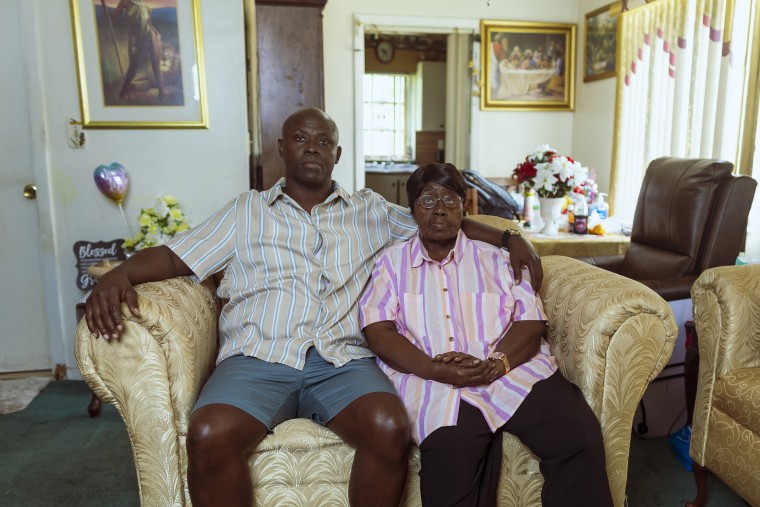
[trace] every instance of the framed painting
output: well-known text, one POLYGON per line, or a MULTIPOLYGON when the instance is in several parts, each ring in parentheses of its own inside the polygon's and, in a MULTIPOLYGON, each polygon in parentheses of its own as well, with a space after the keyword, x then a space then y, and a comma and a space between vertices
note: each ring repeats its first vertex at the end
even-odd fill
POLYGON ((584 42, 584 74, 583 81, 587 82, 616 76, 617 24, 618 16, 610 15, 612 3, 586 14, 585 19, 584 42))
POLYGON ((82 124, 84 128, 208 128, 203 47, 201 37, 200 0, 70 0, 82 124))
POLYGON ((574 109, 574 84, 576 24, 498 21, 482 20, 481 25, 481 49, 483 74, 481 95, 481 110, 509 109, 516 110, 546 110, 565 111, 574 109))

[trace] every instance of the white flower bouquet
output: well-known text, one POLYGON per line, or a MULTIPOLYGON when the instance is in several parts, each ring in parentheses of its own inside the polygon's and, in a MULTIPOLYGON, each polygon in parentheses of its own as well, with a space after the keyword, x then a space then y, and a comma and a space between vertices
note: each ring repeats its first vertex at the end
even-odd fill
POLYGON ((555 198, 562 197, 571 192, 577 191, 576 189, 588 181, 589 174, 588 169, 568 156, 561 155, 554 149, 547 145, 542 145, 535 148, 533 152, 528 154, 524 162, 519 163, 513 171, 519 183, 523 183, 527 186, 534 189, 539 197, 555 198))

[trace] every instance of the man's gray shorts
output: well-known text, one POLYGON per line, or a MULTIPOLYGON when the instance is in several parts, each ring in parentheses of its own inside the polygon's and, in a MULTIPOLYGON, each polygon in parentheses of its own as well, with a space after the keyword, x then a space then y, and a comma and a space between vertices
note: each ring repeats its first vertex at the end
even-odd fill
POLYGON ((279 423, 294 418, 309 418, 324 426, 336 415, 353 401, 366 394, 378 392, 397 394, 391 382, 378 366, 374 357, 353 360, 338 368, 321 357, 313 346, 307 353, 304 369, 300 370, 278 363, 271 363, 254 357, 234 356, 224 360, 218 365, 203 388, 193 410, 209 404, 227 404, 243 410, 267 426, 271 430, 279 423))

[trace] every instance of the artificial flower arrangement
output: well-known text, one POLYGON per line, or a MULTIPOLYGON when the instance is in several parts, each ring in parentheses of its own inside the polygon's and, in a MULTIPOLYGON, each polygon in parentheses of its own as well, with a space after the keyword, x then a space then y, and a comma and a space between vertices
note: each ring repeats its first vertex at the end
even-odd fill
POLYGON ((528 187, 533 188, 539 197, 550 198, 560 198, 571 192, 583 193, 581 187, 593 184, 588 177, 588 169, 568 156, 561 155, 554 149, 547 145, 540 145, 527 155, 525 161, 517 165, 513 172, 519 182, 528 187))
POLYGON ((179 206, 179 202, 174 196, 165 195, 157 198, 156 207, 142 208, 138 218, 139 230, 133 237, 125 240, 122 245, 125 251, 133 252, 154 246, 161 245, 178 233, 190 229, 186 216, 179 206))
POLYGON ((598 186, 592 178, 588 177, 586 179, 580 182, 576 185, 572 191, 575 194, 580 194, 584 196, 588 202, 593 203, 598 195, 598 186))

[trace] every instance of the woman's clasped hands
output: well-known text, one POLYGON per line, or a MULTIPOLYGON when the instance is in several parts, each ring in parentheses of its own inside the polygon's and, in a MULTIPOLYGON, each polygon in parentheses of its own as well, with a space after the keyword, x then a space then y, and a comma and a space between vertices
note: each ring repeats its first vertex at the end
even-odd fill
POLYGON ((488 359, 484 360, 463 352, 446 352, 432 357, 435 379, 439 382, 449 384, 453 387, 471 387, 489 384, 505 374, 505 368, 502 362, 488 359))

